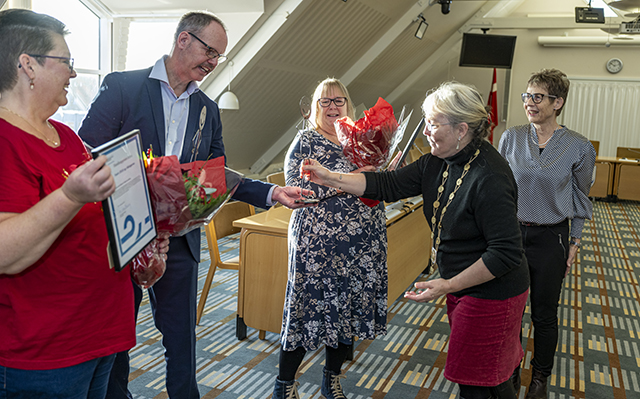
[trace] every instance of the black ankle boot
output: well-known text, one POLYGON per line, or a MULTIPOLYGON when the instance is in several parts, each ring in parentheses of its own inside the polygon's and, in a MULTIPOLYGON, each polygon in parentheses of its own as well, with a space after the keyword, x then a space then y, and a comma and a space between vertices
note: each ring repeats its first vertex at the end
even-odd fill
POLYGON ((347 399, 343 392, 340 382, 340 379, 345 378, 345 374, 337 374, 331 371, 324 368, 323 373, 323 379, 321 389, 321 395, 326 399, 347 399))
POLYGON ((532 371, 532 377, 531 382, 529 386, 529 390, 525 398, 526 399, 547 399, 547 377, 545 376, 539 371, 534 368, 532 371))
POLYGON ((297 389, 297 386, 300 384, 296 381, 280 381, 277 377, 276 379, 272 399, 300 399, 297 389))

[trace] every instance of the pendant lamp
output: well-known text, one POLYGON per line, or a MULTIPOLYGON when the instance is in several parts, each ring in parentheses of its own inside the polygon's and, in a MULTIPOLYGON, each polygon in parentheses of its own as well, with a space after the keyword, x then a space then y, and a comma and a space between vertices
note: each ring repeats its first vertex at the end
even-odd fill
POLYGON ((236 95, 230 90, 230 86, 232 74, 232 70, 233 62, 229 62, 229 79, 228 90, 221 95, 218 101, 218 105, 220 109, 225 110, 239 110, 239 101, 236 95))

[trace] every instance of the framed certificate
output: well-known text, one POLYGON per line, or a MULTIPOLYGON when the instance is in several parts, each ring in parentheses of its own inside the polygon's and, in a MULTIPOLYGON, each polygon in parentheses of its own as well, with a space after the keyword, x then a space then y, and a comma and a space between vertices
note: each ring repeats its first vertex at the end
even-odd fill
POLYGON ((142 142, 139 130, 134 130, 128 133, 102 145, 92 150, 92 156, 96 158, 101 155, 105 155, 115 181, 116 190, 110 197, 103 201, 103 212, 105 217, 109 238, 109 246, 108 250, 111 264, 119 272, 146 247, 157 235, 157 231, 153 215, 145 169, 142 157, 142 142))

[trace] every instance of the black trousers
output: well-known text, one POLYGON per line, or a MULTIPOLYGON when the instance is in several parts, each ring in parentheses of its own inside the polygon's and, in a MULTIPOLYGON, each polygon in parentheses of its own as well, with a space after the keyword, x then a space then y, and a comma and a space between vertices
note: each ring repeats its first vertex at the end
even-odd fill
POLYGON ((534 353, 531 365, 545 376, 551 375, 558 338, 558 305, 568 257, 568 244, 569 226, 568 219, 558 224, 547 226, 521 226, 524 251, 529 265, 530 275, 530 294, 531 318, 533 323, 534 353))

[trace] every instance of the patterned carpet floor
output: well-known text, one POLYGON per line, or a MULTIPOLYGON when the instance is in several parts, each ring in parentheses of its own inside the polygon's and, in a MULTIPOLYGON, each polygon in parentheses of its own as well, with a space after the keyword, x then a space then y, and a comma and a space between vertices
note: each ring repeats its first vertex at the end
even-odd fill
MULTIPOLYGON (((594 202, 594 220, 586 223, 577 266, 565 280, 559 312, 560 333, 554 370, 549 382, 549 399, 588 398, 640 399, 640 310, 638 281, 640 277, 640 203, 622 201, 617 203, 594 202)), ((341 381, 348 399, 381 398, 406 398, 453 399, 457 397, 457 386, 444 378, 442 374, 446 358, 449 328, 443 299, 430 304, 417 304, 401 298, 389 305, 388 334, 372 341, 357 341, 353 360, 345 364, 346 379, 341 381)), ((238 342, 235 336, 235 316, 237 300, 237 271, 218 269, 208 298, 205 313, 197 330, 197 378, 202 398, 269 398, 277 372, 279 343, 277 334, 267 333, 265 341, 258 339, 258 332, 248 327, 247 339, 238 342)), ((135 399, 167 398, 164 384, 165 365, 160 333, 155 329, 146 294, 137 324, 138 344, 131 351, 132 367, 130 388, 135 399)), ((320 386, 324 361, 324 350, 308 354, 300 369, 299 389, 302 399, 320 398, 320 386)), ((529 382, 532 345, 529 311, 528 306, 522 323, 525 354, 522 376, 523 384, 529 382)), ((238 236, 220 240, 223 259, 237 255, 238 236)), ((210 263, 205 239, 203 239, 203 260, 200 266, 199 286, 203 285, 210 263)), ((522 385, 518 398, 524 398, 527 388, 522 385)))

